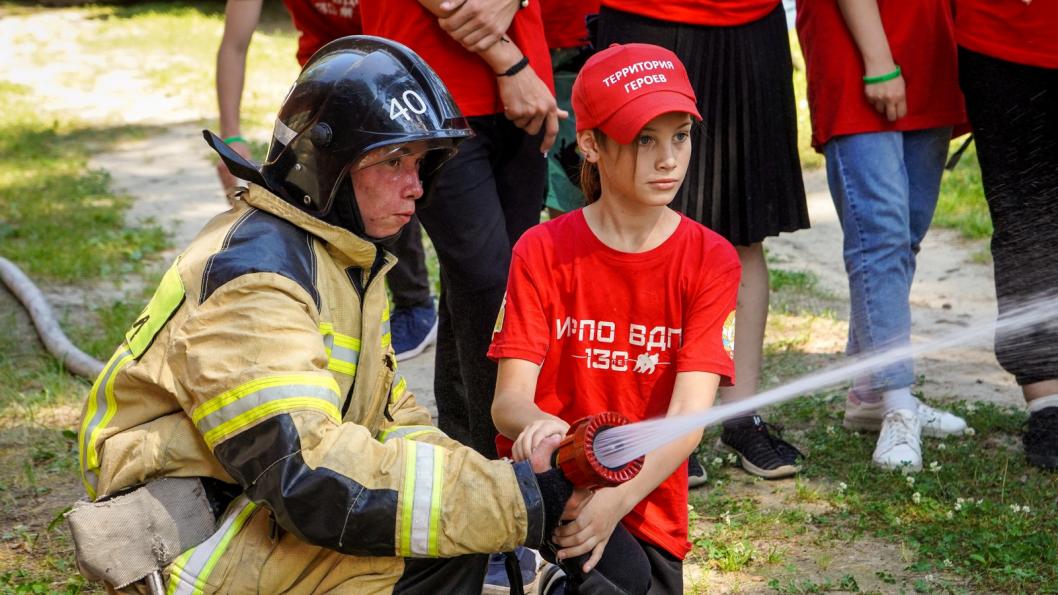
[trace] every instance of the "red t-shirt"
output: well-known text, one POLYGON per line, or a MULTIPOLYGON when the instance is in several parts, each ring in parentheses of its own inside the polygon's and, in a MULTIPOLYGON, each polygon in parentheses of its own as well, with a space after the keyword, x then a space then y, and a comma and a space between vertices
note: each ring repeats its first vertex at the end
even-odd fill
POLYGON ((543 24, 548 47, 553 49, 564 48, 578 48, 588 44, 586 23, 585 19, 587 15, 599 13, 600 0, 539 0, 542 7, 543 24))
POLYGON ((321 47, 332 40, 349 35, 357 35, 362 33, 358 4, 358 0, 283 0, 284 4, 291 15, 294 26, 300 33, 298 43, 297 60, 302 67, 311 56, 321 47))
POLYGON ((1058 0, 1033 0, 1028 4, 1023 0, 955 0, 957 41, 962 46, 970 50, 1007 61, 1044 68, 1058 68, 1058 0))
MULTIPOLYGON (((502 113, 504 109, 498 90, 496 75, 482 58, 465 49, 441 28, 436 17, 415 0, 360 0, 364 33, 392 39, 409 47, 422 57, 439 75, 464 116, 478 116, 502 113)), ((534 72, 554 92, 550 57, 544 35, 539 2, 530 2, 528 7, 518 10, 506 33, 528 59, 534 72)))
MULTIPOLYGON (((722 384, 729 385, 734 380, 733 349, 734 313, 741 268, 735 250, 725 239, 683 215, 675 232, 657 248, 643 253, 623 253, 606 246, 591 232, 580 209, 528 230, 514 247, 506 297, 488 355, 492 359, 517 358, 541 364, 534 401, 542 410, 572 423, 587 415, 614 410, 635 421, 666 415, 677 372, 702 371, 720 375, 722 384)), ((622 519, 629 532, 682 558, 691 550, 687 538, 687 474, 685 463, 622 519)), ((496 440, 501 454, 510 454, 511 441, 501 436, 496 440)))
POLYGON ((797 28, 807 69, 808 99, 813 125, 813 145, 817 150, 833 136, 870 132, 919 130, 944 126, 957 126, 966 120, 961 92, 958 84, 957 55, 949 0, 877 0, 883 25, 894 60, 901 68, 906 87, 907 115, 891 123, 867 101, 864 91, 862 58, 835 0, 800 0, 797 4, 797 28))
POLYGON ((614 9, 655 19, 684 24, 711 26, 737 26, 756 21, 768 15, 780 4, 781 0, 670 0, 654 1, 632 0, 602 0, 602 5, 614 9))

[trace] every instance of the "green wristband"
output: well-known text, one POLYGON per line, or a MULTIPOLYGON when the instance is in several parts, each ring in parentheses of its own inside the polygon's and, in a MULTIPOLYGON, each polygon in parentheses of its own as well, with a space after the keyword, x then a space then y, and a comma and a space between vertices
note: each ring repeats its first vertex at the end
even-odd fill
POLYGON ((248 144, 246 140, 242 136, 238 135, 234 135, 223 139, 223 142, 227 144, 238 142, 245 144, 248 144))
POLYGON ((897 65, 894 71, 881 75, 871 77, 865 76, 861 78, 865 84, 875 84, 889 81, 901 76, 901 69, 899 65, 897 65))

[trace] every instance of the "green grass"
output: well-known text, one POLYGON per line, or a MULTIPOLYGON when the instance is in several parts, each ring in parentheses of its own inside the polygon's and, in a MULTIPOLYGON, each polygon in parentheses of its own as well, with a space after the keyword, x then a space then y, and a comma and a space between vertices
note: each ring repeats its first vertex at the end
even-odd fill
MULTIPOLYGON (((958 592, 967 587, 979 592, 1030 593, 1058 593, 1058 514, 1053 503, 1058 477, 1029 467, 1017 446, 1025 413, 988 404, 954 404, 953 411, 966 418, 975 431, 973 436, 924 441, 924 470, 910 475, 880 471, 870 463, 876 435, 848 432, 840 428, 844 397, 842 388, 790 401, 766 412, 769 421, 784 425, 793 442, 810 453, 809 463, 797 480, 782 482, 783 505, 762 505, 757 496, 732 496, 725 487, 732 480, 746 480, 724 455, 707 447, 702 452, 713 488, 693 495, 696 550, 708 566, 722 571, 741 570, 769 577, 770 588, 780 593, 807 593, 851 590, 854 582, 902 583, 907 592, 958 592), (874 577, 862 572, 819 579, 806 579, 804 569, 792 574, 781 567, 782 557, 768 559, 760 553, 777 540, 793 547, 856 548, 864 538, 898 544, 907 551, 907 559, 896 579, 891 568, 874 577)), ((824 553, 815 565, 825 571, 829 563, 824 553)), ((717 433, 713 430, 702 443, 713 444, 717 433)))
POLYGON ((28 89, 9 83, 0 83, 0 104, 6 106, 0 112, 0 168, 0 254, 20 265, 30 276, 65 281, 92 279, 139 270, 142 260, 166 246, 165 232, 157 226, 126 227, 122 213, 131 205, 131 197, 116 195, 109 190, 109 177, 105 172, 89 170, 87 164, 89 138, 109 136, 114 139, 134 132, 130 129, 98 130, 73 121, 51 120, 40 114, 28 89))
MULTIPOLYGON (((984 197, 976 150, 976 145, 971 145, 952 171, 945 171, 933 224, 946 228, 955 229, 968 239, 990 239, 993 230, 989 212, 984 197)), ((966 138, 962 137, 952 142, 950 152, 957 150, 966 138)))
POLYGON ((812 132, 811 120, 807 100, 807 91, 806 72, 800 47, 796 32, 791 30, 789 34, 791 53, 794 65, 793 79, 796 107, 798 139, 798 149, 802 168, 806 170, 813 170, 823 167, 824 163, 823 156, 815 151, 811 146, 812 132))

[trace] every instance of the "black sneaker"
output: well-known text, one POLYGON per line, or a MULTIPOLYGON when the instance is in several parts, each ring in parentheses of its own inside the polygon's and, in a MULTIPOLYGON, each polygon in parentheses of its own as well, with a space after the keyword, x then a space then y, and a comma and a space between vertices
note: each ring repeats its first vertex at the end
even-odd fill
POLYGON ((708 480, 707 472, 702 466, 695 455, 693 453, 688 460, 688 488, 693 489, 705 485, 708 480))
POLYGON ((1042 469, 1051 470, 1058 470, 1058 407, 1047 407, 1031 413, 1027 421, 1027 428, 1023 436, 1023 441, 1026 457, 1029 463, 1042 469))
POLYGON ((805 457, 798 449, 780 438, 781 429, 766 423, 757 415, 725 425, 721 437, 721 443, 740 456, 742 467, 750 473, 768 479, 788 477, 802 470, 799 461, 805 457), (773 436, 770 430, 776 431, 773 436))

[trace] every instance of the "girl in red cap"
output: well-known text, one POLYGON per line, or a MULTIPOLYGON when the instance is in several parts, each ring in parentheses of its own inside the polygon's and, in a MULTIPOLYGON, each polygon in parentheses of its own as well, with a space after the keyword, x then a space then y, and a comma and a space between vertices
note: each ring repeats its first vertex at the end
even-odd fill
MULTIPOLYGON (((547 435, 565 434, 571 423, 587 415, 616 410, 633 421, 705 410, 712 404, 718 386, 733 383, 732 341, 740 264, 734 248, 725 239, 669 207, 683 181, 691 158, 691 129, 700 118, 685 68, 672 52, 653 45, 614 45, 587 60, 573 87, 572 102, 576 114, 577 141, 584 158, 581 180, 589 205, 529 230, 515 245, 507 291, 488 355, 500 363, 493 410, 501 451, 523 460, 547 435)), ((702 438, 700 429, 648 454, 641 474, 621 486, 599 489, 552 537, 553 548, 543 555, 558 562, 575 592, 682 593, 682 560, 691 548, 687 538, 687 459, 702 438)))

